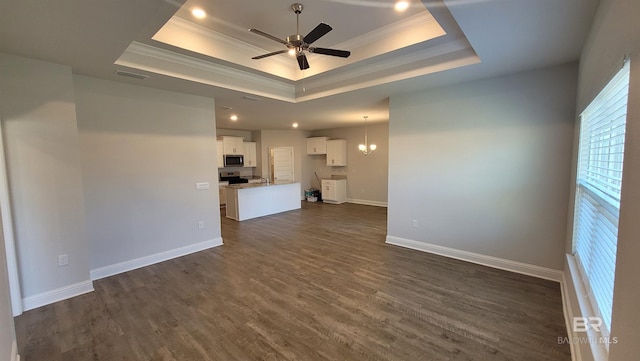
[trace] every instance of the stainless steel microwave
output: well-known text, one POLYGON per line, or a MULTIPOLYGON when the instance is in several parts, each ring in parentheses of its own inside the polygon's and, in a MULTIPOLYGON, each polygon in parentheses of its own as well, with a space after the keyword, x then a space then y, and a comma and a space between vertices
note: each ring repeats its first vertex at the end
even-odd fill
POLYGON ((243 167, 244 165, 244 159, 243 155, 224 155, 224 166, 227 167, 243 167))

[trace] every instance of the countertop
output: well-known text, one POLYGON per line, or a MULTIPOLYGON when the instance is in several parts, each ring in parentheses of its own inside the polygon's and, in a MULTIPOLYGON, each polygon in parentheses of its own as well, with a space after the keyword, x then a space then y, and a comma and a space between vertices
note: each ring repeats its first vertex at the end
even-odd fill
POLYGON ((264 183, 248 183, 234 184, 226 186, 226 188, 237 189, 246 189, 250 188, 267 187, 277 186, 281 185, 290 184, 295 184, 300 182, 292 182, 272 183, 268 184, 263 182, 264 183))

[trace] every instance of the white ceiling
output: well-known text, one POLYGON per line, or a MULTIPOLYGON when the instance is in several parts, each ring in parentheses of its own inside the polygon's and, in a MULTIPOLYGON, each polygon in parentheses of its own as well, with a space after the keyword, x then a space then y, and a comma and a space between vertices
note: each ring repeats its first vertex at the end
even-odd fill
MULTIPOLYGON (((385 54, 445 35, 444 30, 419 1, 404 12, 396 12, 389 6, 371 6, 365 3, 352 4, 327 1, 308 2, 301 15, 300 35, 304 36, 321 22, 329 22, 335 29, 319 39, 312 46, 326 47, 351 50, 352 56, 346 59, 316 54, 307 54, 311 67, 304 72, 297 67, 295 58, 286 54, 255 60, 250 59, 258 55, 286 49, 284 45, 249 32, 248 28, 257 28, 280 39, 296 34, 296 19, 293 11, 285 6, 282 0, 253 1, 250 7, 241 1, 232 2, 219 0, 187 0, 175 16, 154 35, 153 39, 173 46, 249 68, 292 81, 311 78, 324 72, 385 54), (205 9, 210 14, 204 19, 197 19, 191 15, 190 9, 205 9), (365 21, 353 21, 349 16, 355 12, 365 21), (269 13, 268 17, 261 15, 269 13)), ((365 67, 360 63, 359 68, 365 67)))
MULTIPOLYGON (((297 0, 282 1, 278 0, 244 1, 212 0, 187 0, 181 8, 176 12, 176 16, 186 20, 195 22, 205 27, 259 47, 267 46, 271 51, 280 50, 281 46, 246 31, 250 28, 256 28, 283 39, 288 35, 295 34, 296 26, 296 17, 289 7, 297 0), (192 18, 190 10, 194 8, 200 8, 205 10, 208 14, 207 18, 200 20, 192 18)), ((424 5, 419 2, 414 3, 407 11, 401 12, 390 11, 393 1, 306 1, 300 0, 304 7, 300 19, 300 31, 303 36, 321 22, 329 23, 335 30, 322 37, 321 44, 325 47, 333 47, 354 37, 368 33, 377 29, 426 11, 424 5), (353 13, 358 13, 359 19, 367 19, 367 21, 354 21, 353 13)))
POLYGON ((415 3, 407 13, 399 14, 391 9, 391 1, 371 0, 308 0, 300 17, 300 33, 304 35, 322 20, 335 29, 313 45, 323 47, 335 47, 353 51, 348 60, 311 54, 309 60, 311 67, 302 77, 294 60, 283 54, 261 60, 250 60, 251 56, 281 49, 279 44, 246 31, 250 26, 282 38, 295 33, 295 16, 290 10, 291 0, 131 0, 87 1, 0 0, 0 51, 70 65, 75 73, 123 82, 183 92, 216 98, 218 127, 242 129, 285 129, 297 121, 302 129, 322 129, 360 124, 365 113, 373 121, 388 121, 388 98, 392 95, 568 62, 577 60, 597 6, 597 0, 437 0, 415 3), (182 32, 172 41, 154 37, 165 24, 178 24, 182 32), (115 68, 150 75, 145 81, 115 76, 115 68), (188 12, 193 5, 203 7, 210 16, 204 21, 193 20, 188 12), (425 28, 425 16, 436 19, 447 35, 427 34, 436 27, 425 28), (227 117, 236 113, 240 119, 232 123, 227 117))

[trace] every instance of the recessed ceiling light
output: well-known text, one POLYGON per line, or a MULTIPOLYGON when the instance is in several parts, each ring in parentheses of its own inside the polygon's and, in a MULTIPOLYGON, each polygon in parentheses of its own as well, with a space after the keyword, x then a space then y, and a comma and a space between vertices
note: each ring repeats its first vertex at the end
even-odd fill
POLYGON ((230 121, 236 121, 238 120, 238 116, 236 115, 231 115, 230 119, 232 120, 230 121))
POLYGON ((199 19, 202 19, 206 17, 206 12, 202 9, 198 8, 194 8, 191 12, 193 16, 199 19))
POLYGON ((408 9, 409 5, 409 1, 397 1, 394 6, 395 10, 400 12, 405 10, 408 9))
POLYGON ((292 124, 292 126, 293 128, 297 128, 298 127, 298 123, 296 122, 292 124))

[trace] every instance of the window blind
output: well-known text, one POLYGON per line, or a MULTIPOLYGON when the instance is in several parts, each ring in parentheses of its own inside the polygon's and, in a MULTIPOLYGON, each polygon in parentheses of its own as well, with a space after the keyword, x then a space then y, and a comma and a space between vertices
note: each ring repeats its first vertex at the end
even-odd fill
POLYGON ((610 328, 613 298, 619 215, 621 192, 629 80, 629 60, 585 110, 581 115, 580 145, 579 147, 573 242, 575 255, 586 286, 589 291, 589 297, 597 316, 601 317, 608 337, 610 328))

